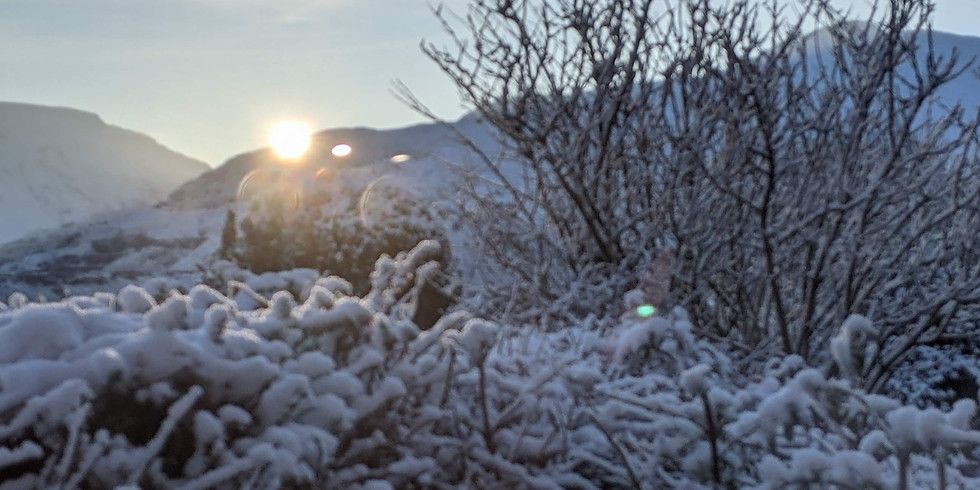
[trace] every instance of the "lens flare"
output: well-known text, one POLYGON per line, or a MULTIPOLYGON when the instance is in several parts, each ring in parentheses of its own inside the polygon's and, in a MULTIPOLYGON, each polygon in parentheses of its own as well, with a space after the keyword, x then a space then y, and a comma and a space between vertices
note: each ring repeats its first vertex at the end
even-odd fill
POLYGON ((238 191, 238 199, 243 200, 250 199, 272 186, 277 184, 279 180, 279 173, 268 169, 260 168, 251 171, 243 177, 239 184, 238 191))
POLYGON ((398 154, 391 157, 390 161, 397 164, 404 163, 409 161, 413 158, 409 155, 407 154, 398 154))
POLYGON ((321 167, 314 175, 314 182, 328 181, 332 179, 335 175, 335 170, 325 167, 321 167))
POLYGON ((238 185, 237 197, 239 201, 270 202, 276 202, 284 204, 286 209, 295 210, 300 207, 305 195, 304 190, 291 174, 279 168, 271 167, 266 167, 253 170, 243 177, 238 185))
POLYGON ((296 160, 304 156, 311 146, 313 130, 310 126, 304 123, 296 121, 284 121, 274 126, 270 132, 269 137, 269 144, 277 156, 284 160, 296 160))
POLYGON ((637 307, 636 310, 636 314, 641 318, 648 318, 652 316, 656 313, 656 309, 653 305, 645 304, 637 307))
POLYGON ((347 144, 338 144, 331 149, 331 152, 334 156, 343 158, 349 156, 353 150, 351 146, 347 144))
POLYGON ((371 226, 392 217, 394 211, 392 207, 392 203, 388 200, 399 193, 397 186, 394 185, 392 175, 384 175, 374 180, 364 188, 358 202, 358 212, 361 223, 366 226, 371 226))

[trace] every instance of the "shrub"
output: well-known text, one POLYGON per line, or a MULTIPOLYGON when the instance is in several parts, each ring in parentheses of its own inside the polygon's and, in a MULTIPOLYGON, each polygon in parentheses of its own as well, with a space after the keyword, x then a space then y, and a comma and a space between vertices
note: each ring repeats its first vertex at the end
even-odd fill
MULTIPOLYGON (((749 377, 724 351, 696 336, 684 310, 643 317, 629 311, 606 337, 586 323, 551 332, 509 328, 457 311, 440 318, 428 332, 412 323, 419 290, 436 267, 438 244, 429 240, 408 253, 379 259, 367 295, 355 298, 347 281, 303 270, 251 277, 250 284, 237 283, 230 298, 204 285, 161 299, 148 312, 116 311, 108 295, 43 304, 12 301, 11 309, 0 313, 0 470, 11 487, 106 487, 129 484, 146 488, 421 487, 607 488, 836 486, 842 488, 900 488, 945 483, 971 487, 980 483, 967 475, 980 435, 974 430, 976 403, 961 399, 948 410, 910 408, 884 396, 870 395, 791 356, 770 362, 761 377, 749 377)), ((126 295, 150 298, 129 287, 126 295)))

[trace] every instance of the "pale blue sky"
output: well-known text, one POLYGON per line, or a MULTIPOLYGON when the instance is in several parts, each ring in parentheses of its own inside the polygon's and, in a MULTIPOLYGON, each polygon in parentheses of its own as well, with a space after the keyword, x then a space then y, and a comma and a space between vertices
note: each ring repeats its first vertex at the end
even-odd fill
MULTIPOLYGON (((264 145, 266 126, 282 118, 303 117, 319 128, 358 125, 388 128, 417 122, 421 119, 390 95, 392 81, 399 78, 442 115, 452 118, 462 113, 454 88, 417 47, 423 37, 439 41, 442 32, 429 9, 429 0, 0 0, 0 99, 79 108, 100 114, 107 122, 147 133, 174 149, 216 165, 233 154, 264 145)), ((940 0, 935 22, 937 30, 980 36, 980 0, 940 0)), ((449 6, 461 12, 467 0, 443 0, 449 6)), ((867 2, 837 2, 841 6, 853 5, 859 15, 867 2)))

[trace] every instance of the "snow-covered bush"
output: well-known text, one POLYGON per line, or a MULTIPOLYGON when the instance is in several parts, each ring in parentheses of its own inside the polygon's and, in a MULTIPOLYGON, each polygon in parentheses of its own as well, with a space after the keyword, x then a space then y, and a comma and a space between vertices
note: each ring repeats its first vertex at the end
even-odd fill
POLYGON ((930 0, 879 1, 860 23, 829 1, 801 0, 796 8, 781 8, 785 2, 681 0, 653 7, 649 2, 597 1, 484 0, 470 2, 464 16, 438 11, 453 44, 426 44, 423 49, 465 96, 463 101, 501 135, 503 149, 478 155, 487 170, 462 186, 458 211, 493 273, 476 294, 493 298, 491 314, 548 312, 549 305, 566 302, 569 289, 603 283, 562 310, 597 310, 614 303, 598 297, 611 290, 618 296, 639 284, 656 264, 657 248, 668 248, 674 258, 671 296, 687 309, 697 326, 737 345, 766 350, 769 355, 797 354, 813 364, 830 361, 827 340, 853 312, 871 317, 876 327, 874 367, 860 382, 878 392, 917 345, 939 341, 957 324, 980 317, 977 222, 980 218, 980 174, 976 150, 978 115, 973 108, 944 103, 940 94, 973 77, 971 62, 938 44, 929 27, 935 3, 930 0))
MULTIPOLYGON (((37 306, 16 301, 0 322, 3 341, 0 372, 0 471, 14 488, 55 485, 105 487, 128 484, 155 487, 209 488, 214 487, 304 485, 327 481, 339 486, 366 481, 370 473, 402 460, 401 454, 376 451, 384 432, 401 429, 391 405, 406 394, 405 382, 391 370, 420 332, 404 316, 413 285, 405 286, 405 275, 423 277, 400 264, 428 265, 418 257, 432 257, 432 242, 393 260, 395 272, 375 281, 376 288, 398 288, 402 296, 377 291, 377 296, 390 296, 389 315, 370 308, 370 302, 347 296, 351 286, 340 280, 299 272, 254 278, 255 289, 263 291, 262 280, 303 291, 298 297, 283 289, 264 297, 254 290, 236 300, 202 285, 184 295, 175 292, 159 304, 143 289, 128 286, 116 297, 117 311, 110 304, 72 301, 37 306), (365 450, 372 459, 353 463, 365 450)), ((408 459, 400 464, 409 479, 420 464, 408 459)))
POLYGON ((417 297, 440 255, 437 242, 424 242, 410 252, 379 259, 367 295, 355 298, 347 281, 302 270, 243 277, 228 296, 203 284, 159 299, 133 286, 114 296, 75 297, 59 303, 33 304, 16 300, 0 317, 0 488, 139 486, 143 488, 372 488, 405 487, 547 488, 780 487, 798 485, 879 488, 948 484, 979 485, 970 475, 980 434, 974 430, 976 403, 963 399, 947 410, 915 408, 853 387, 848 380, 830 378, 795 355, 769 363, 761 376, 751 376, 726 352, 698 336, 683 309, 652 316, 625 313, 606 335, 587 322, 549 331, 511 328, 458 311, 443 316, 427 331, 412 322, 417 297))
POLYGON ((960 340, 956 340, 941 344, 925 345, 917 347, 909 360, 898 369, 894 377, 889 381, 888 392, 920 407, 937 406, 947 408, 958 399, 976 397, 980 388, 980 340, 972 336, 960 340))
MULTIPOLYGON (((639 320, 614 338, 615 353, 626 352, 624 374, 597 388, 609 396, 598 407, 610 416, 605 426, 621 428, 613 434, 623 446, 624 461, 629 462, 621 472, 641 482, 656 482, 652 487, 680 487, 719 486, 781 488, 791 487, 876 488, 936 487, 940 482, 970 487, 980 482, 974 481, 980 432, 976 431, 976 395, 956 402, 949 411, 904 406, 896 400, 864 392, 850 383, 851 360, 840 357, 838 369, 847 379, 829 378, 825 372, 808 367, 798 355, 770 361, 761 376, 749 382, 737 368, 744 366, 702 340, 689 337, 694 348, 679 349, 684 343, 664 343, 665 335, 648 335, 644 344, 634 331, 652 320, 639 320), (629 366, 630 356, 644 356, 653 366, 647 373, 637 373, 629 366)), ((676 332, 670 338, 684 338, 691 327, 681 311, 657 320, 663 331, 676 332)), ((843 336, 868 327, 866 319, 850 318, 842 328, 843 336)), ((835 353, 857 351, 856 345, 837 339, 835 353)))

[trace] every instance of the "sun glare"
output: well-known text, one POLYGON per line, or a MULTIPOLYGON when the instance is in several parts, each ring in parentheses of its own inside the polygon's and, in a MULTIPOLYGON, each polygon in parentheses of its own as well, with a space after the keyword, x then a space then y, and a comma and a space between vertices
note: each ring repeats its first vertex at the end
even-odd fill
POLYGON ((301 122, 295 121, 285 121, 274 126, 270 132, 269 143, 276 155, 281 158, 287 160, 295 160, 305 155, 311 145, 312 135, 313 131, 311 127, 301 122))

